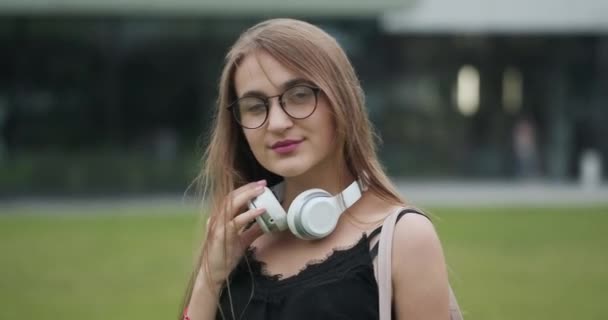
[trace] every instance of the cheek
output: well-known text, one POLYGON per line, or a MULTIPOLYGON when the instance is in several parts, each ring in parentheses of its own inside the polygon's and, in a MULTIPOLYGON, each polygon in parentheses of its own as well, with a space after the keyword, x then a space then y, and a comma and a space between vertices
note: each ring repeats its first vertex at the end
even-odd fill
POLYGON ((315 151, 314 156, 322 158, 331 157, 335 153, 336 127, 332 115, 327 109, 323 110, 316 110, 321 112, 316 117, 311 119, 311 124, 308 129, 311 134, 311 141, 315 151))
POLYGON ((334 141, 336 134, 336 126, 333 115, 328 105, 322 105, 319 111, 318 118, 314 121, 320 125, 319 132, 321 132, 323 135, 322 139, 327 143, 330 144, 334 141))
POLYGON ((250 148, 254 154, 255 155, 259 154, 259 152, 261 152, 263 148, 263 138, 260 134, 253 131, 244 131, 245 140, 246 140, 250 148))

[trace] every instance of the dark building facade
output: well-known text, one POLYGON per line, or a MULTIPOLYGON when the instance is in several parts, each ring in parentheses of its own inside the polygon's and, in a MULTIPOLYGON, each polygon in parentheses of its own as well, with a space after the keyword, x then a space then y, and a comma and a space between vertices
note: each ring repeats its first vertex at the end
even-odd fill
MULTIPOLYGON (((206 17, 118 16, 39 16, 0 17, 0 193, 7 195, 27 193, 110 193, 164 191, 183 191, 194 177, 212 117, 223 56, 241 31, 264 17, 258 16, 231 18, 206 17)), ((581 156, 590 151, 599 156, 604 168, 608 167, 608 46, 608 36, 587 34, 563 35, 410 35, 386 33, 374 17, 301 17, 319 25, 335 36, 348 52, 359 74, 366 93, 370 116, 382 138, 381 155, 391 175, 404 177, 510 179, 523 175, 558 181, 577 180, 581 156)))

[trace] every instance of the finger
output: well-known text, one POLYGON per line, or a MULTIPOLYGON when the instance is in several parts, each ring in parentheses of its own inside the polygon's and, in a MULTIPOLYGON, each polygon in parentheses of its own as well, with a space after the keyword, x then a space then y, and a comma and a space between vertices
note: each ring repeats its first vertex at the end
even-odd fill
POLYGON ((254 219, 259 216, 261 215, 265 212, 265 208, 254 208, 256 209, 251 209, 243 213, 236 216, 233 220, 233 225, 236 230, 240 230, 242 229, 254 219))
POLYGON ((257 223, 250 228, 246 230, 241 234, 240 239, 241 244, 244 248, 248 247, 258 238, 265 233, 263 231, 257 223))
POLYGON ((236 216, 241 208, 247 208, 247 202, 256 197, 260 195, 264 192, 264 186, 266 185, 261 184, 257 184, 253 186, 249 186, 239 193, 234 195, 231 205, 232 211, 230 218, 236 216))
POLYGON ((237 188, 233 191, 232 190, 232 195, 233 197, 237 196, 242 193, 246 191, 250 188, 254 188, 259 185, 266 186, 267 184, 266 180, 264 179, 262 180, 251 182, 237 188))

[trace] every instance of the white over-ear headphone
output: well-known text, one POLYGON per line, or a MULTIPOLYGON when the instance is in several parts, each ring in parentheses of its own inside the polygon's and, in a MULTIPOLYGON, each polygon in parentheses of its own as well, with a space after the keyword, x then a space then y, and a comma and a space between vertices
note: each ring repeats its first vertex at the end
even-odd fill
POLYGON ((261 194, 248 203, 249 209, 264 207, 267 211, 255 219, 265 233, 283 231, 289 228, 292 233, 299 238, 306 240, 320 239, 330 234, 335 228, 342 213, 356 202, 361 196, 361 190, 356 180, 339 194, 334 196, 322 189, 312 189, 304 191, 294 199, 286 214, 278 199, 282 199, 283 189, 283 182, 271 188, 277 193, 276 197, 272 190, 268 188, 261 194))

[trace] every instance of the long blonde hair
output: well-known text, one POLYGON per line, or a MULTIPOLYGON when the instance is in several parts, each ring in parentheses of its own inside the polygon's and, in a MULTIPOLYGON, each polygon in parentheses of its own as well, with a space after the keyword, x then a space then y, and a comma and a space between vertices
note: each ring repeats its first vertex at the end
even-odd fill
MULTIPOLYGON (((203 167, 197 179, 203 194, 211 205, 207 208, 210 213, 207 227, 209 232, 213 232, 219 222, 220 212, 227 210, 224 200, 231 191, 249 182, 266 179, 269 185, 279 182, 283 178, 267 170, 258 163, 249 148, 240 127, 233 118, 227 106, 236 99, 233 76, 240 62, 246 55, 256 52, 263 51, 271 56, 284 66, 317 85, 327 97, 335 119, 337 146, 343 148, 339 154, 345 161, 348 169, 353 176, 358 177, 368 191, 393 204, 403 204, 402 199, 384 172, 376 154, 375 135, 365 109, 363 92, 360 83, 352 66, 345 53, 334 38, 319 28, 306 22, 290 19, 271 19, 257 24, 243 33, 228 52, 219 84, 219 93, 211 135, 203 160, 203 167)), ((191 276, 182 307, 186 307, 189 302, 195 280, 201 268, 201 263, 206 251, 207 243, 203 242, 198 261, 191 276)))

